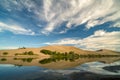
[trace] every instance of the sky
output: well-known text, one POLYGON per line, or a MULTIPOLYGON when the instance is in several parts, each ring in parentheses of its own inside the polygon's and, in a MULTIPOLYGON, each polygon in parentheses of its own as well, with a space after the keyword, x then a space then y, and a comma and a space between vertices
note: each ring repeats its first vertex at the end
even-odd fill
POLYGON ((73 46, 86 50, 91 50, 108 49, 118 51, 120 51, 120 0, 0 0, 0 49, 12 49, 22 47, 40 47, 50 45, 66 45, 73 46))

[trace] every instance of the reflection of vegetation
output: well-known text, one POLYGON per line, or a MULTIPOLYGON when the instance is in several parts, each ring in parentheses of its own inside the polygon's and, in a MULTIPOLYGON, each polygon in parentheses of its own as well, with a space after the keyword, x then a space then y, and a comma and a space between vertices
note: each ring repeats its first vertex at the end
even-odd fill
POLYGON ((22 60, 24 62, 33 62, 31 61, 35 58, 14 58, 14 60, 22 60))
POLYGON ((6 58, 2 58, 1 61, 7 61, 7 59, 6 58))
POLYGON ((40 62, 39 60, 39 63, 44 64, 52 62, 61 61, 59 60, 71 61, 72 62, 76 60, 77 59, 79 59, 79 54, 74 53, 73 51, 62 53, 54 51, 53 52, 49 50, 41 50, 40 52, 44 53, 42 54, 50 55, 52 57, 50 58, 41 60, 40 62))
POLYGON ((62 60, 68 61, 72 62, 76 60, 78 58, 71 57, 73 58, 65 57, 54 57, 52 58, 47 58, 39 61, 39 63, 44 64, 48 63, 55 62, 62 60))
POLYGON ((35 55, 33 51, 27 51, 29 52, 26 51, 22 53, 17 53, 14 55, 35 55))
POLYGON ((70 62, 77 60, 75 59, 84 58, 95 58, 108 57, 120 57, 120 55, 110 55, 96 54, 87 54, 83 55, 85 54, 80 55, 73 52, 73 51, 62 53, 54 51, 46 50, 44 49, 40 51, 42 53, 46 55, 50 55, 50 58, 44 59, 40 61, 39 62, 39 63, 44 64, 58 61, 63 60, 68 61, 72 61, 70 62))
POLYGON ((3 55, 7 55, 9 53, 7 52, 3 52, 3 55))
POLYGON ((44 59, 40 61, 39 62, 39 63, 44 64, 54 62, 56 62, 56 59, 50 58, 46 59, 44 59))

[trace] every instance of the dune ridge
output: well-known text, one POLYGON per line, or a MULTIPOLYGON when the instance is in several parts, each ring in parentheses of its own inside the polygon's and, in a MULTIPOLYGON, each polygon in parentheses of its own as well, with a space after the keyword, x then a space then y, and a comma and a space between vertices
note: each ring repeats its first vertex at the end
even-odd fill
POLYGON ((6 52, 10 53, 6 56, 13 56, 17 53, 21 53, 31 51, 35 52, 33 53, 43 57, 48 57, 48 55, 45 55, 40 52, 40 50, 44 49, 58 52, 64 52, 62 53, 67 52, 74 51, 75 53, 83 55, 88 54, 97 54, 112 55, 120 55, 120 52, 112 51, 113 50, 101 49, 96 51, 92 51, 84 50, 71 46, 67 46, 58 45, 54 45, 50 46, 46 46, 38 48, 32 48, 18 49, 4 50, 0 50, 0 56, 4 56, 3 55, 2 53, 6 52))

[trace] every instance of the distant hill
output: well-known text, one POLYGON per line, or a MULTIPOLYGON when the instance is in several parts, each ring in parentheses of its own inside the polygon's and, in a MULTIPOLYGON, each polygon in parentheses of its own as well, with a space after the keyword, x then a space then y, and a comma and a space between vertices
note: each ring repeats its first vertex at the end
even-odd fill
POLYGON ((71 46, 67 46, 57 45, 52 45, 54 46, 49 46, 41 47, 41 49, 45 49, 53 51, 62 52, 68 52, 73 51, 78 54, 99 54, 112 55, 120 55, 120 52, 112 51, 113 50, 101 49, 96 51, 92 51, 84 50, 71 46))
POLYGON ((109 54, 107 55, 113 55, 120 54, 120 52, 110 50, 106 49, 99 49, 101 50, 97 50, 96 52, 102 54, 107 54, 105 55, 109 54))
POLYGON ((41 56, 47 56, 41 53, 40 54, 40 50, 44 49, 58 52, 68 52, 73 51, 78 54, 85 54, 83 55, 88 54, 98 54, 111 55, 119 55, 120 53, 120 52, 117 52, 109 50, 103 49, 95 51, 90 51, 84 50, 71 46, 64 46, 59 45, 55 45, 51 46, 46 46, 38 48, 30 48, 18 49, 4 50, 0 50, 0 56, 4 55, 1 53, 8 52, 9 53, 8 56, 13 56, 17 53, 21 53, 31 51, 33 51, 33 53, 41 56))

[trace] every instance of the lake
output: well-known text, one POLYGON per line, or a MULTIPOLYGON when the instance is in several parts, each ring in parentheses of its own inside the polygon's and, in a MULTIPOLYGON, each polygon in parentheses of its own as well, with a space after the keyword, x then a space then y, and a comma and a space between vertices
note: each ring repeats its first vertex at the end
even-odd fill
POLYGON ((70 60, 68 59, 56 59, 50 58, 44 59, 36 58, 14 57, 0 57, 0 80, 120 80, 120 57, 100 57, 102 58, 96 57, 89 57, 70 60))

